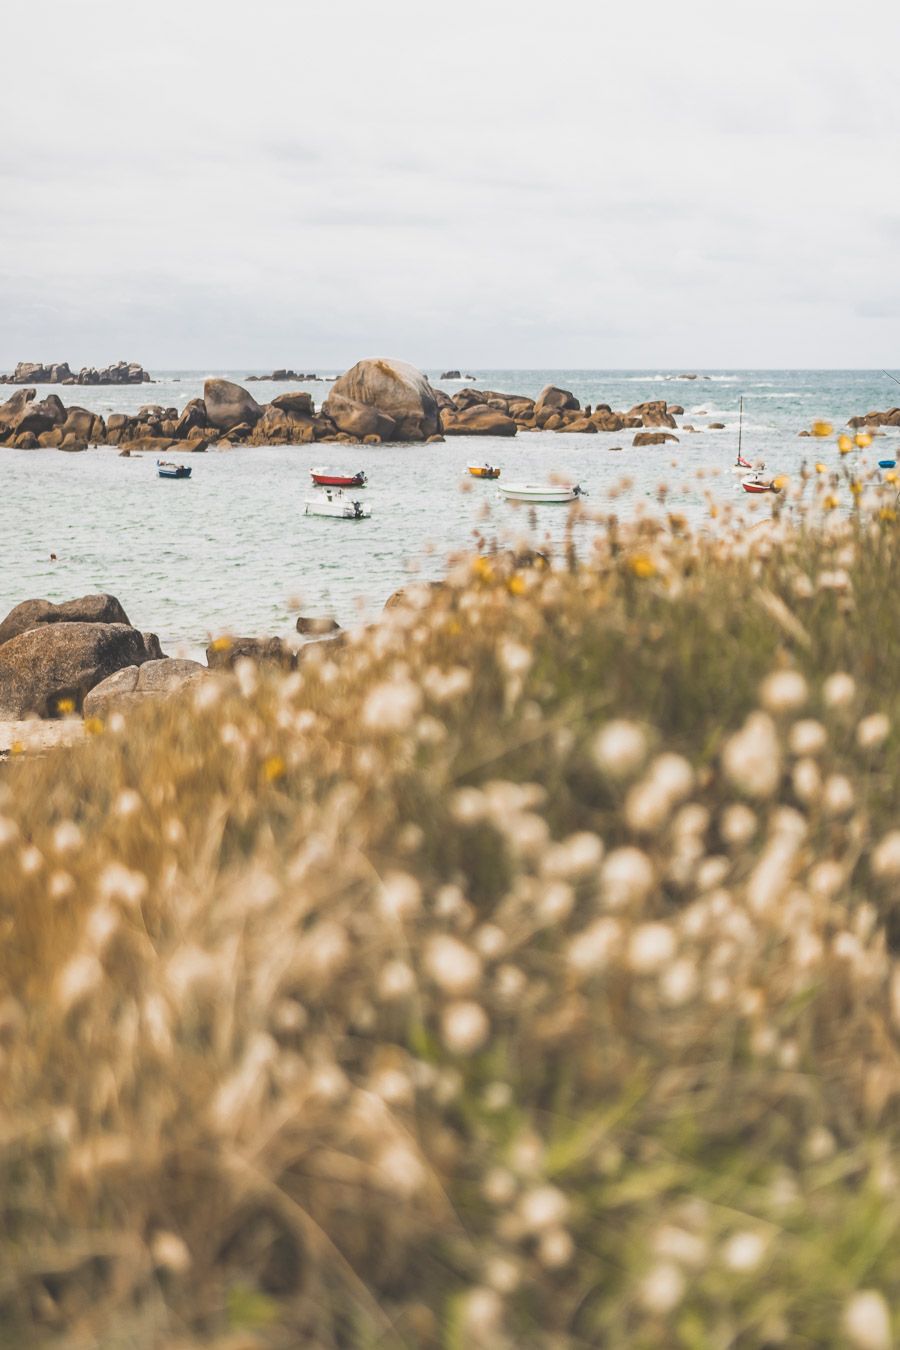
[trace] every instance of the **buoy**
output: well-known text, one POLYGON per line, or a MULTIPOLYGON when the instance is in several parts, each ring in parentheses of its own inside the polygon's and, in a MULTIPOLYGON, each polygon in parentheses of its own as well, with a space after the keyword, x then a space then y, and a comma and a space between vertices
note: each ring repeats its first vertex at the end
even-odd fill
POLYGON ((872 437, 870 433, 866 432, 857 432, 854 438, 855 443, 858 448, 866 448, 872 444, 872 437))
POLYGON ((844 455, 850 453, 853 444, 848 434, 841 434, 838 438, 838 448, 841 454, 844 455))

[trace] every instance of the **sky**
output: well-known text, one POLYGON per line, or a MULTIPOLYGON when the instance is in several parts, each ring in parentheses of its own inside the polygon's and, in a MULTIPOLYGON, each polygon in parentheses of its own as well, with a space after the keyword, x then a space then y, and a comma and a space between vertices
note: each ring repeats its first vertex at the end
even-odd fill
POLYGON ((880 367, 900 365, 900 80, 896 75, 900 6, 890 0, 681 0, 563 0, 538 8, 486 0, 328 0, 159 0, 136 6, 113 0, 44 0, 40 7, 10 6, 0 18, 0 370, 21 360, 68 361, 76 368, 126 358, 156 369, 342 369, 364 356, 396 356, 423 367, 566 368, 880 367))

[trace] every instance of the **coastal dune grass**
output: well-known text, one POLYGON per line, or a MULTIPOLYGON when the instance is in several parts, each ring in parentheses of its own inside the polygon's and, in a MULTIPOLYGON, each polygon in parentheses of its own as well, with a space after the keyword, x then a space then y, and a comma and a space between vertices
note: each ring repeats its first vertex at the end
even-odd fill
POLYGON ((92 725, 85 744, 41 760, 13 759, 0 773, 0 1345, 135 1347, 636 1347, 890 1346, 899 1332, 900 895, 900 540, 891 510, 796 524, 765 518, 698 535, 677 517, 600 525, 594 546, 560 567, 522 566, 507 553, 458 561, 441 587, 414 585, 376 627, 310 650, 294 674, 267 673, 245 663, 172 702, 92 725))

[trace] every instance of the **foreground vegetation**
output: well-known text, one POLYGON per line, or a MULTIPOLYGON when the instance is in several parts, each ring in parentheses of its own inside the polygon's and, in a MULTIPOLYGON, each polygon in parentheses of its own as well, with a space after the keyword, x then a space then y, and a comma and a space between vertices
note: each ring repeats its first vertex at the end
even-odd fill
POLYGON ((65 756, 10 762, 0 780, 0 1344, 122 1347, 569 1347, 891 1346, 898 1327, 900 939, 900 540, 891 508, 816 524, 738 526, 697 537, 678 519, 603 527, 591 555, 560 568, 520 567, 506 554, 460 563, 443 586, 414 588, 376 629, 308 655, 298 673, 270 677, 244 665, 233 682, 207 682, 182 701, 109 723, 65 756))

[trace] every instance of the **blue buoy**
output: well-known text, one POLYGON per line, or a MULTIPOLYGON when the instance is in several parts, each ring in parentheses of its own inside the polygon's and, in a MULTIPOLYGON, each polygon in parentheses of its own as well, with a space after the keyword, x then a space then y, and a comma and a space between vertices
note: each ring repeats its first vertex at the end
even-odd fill
POLYGON ((878 468, 887 469, 891 469, 896 467, 896 460, 891 459, 878 460, 878 468))

